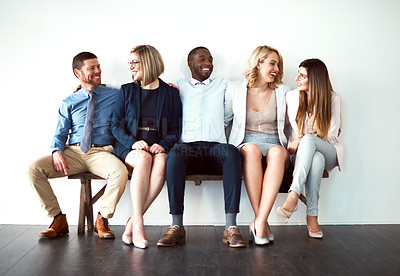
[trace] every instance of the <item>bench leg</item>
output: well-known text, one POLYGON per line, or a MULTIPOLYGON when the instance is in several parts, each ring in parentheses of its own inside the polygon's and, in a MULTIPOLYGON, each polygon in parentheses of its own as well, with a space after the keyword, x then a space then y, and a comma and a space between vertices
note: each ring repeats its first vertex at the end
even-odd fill
POLYGON ((89 231, 93 231, 93 212, 92 193, 92 184, 90 179, 86 179, 87 183, 86 184, 86 192, 85 190, 86 196, 86 222, 88 230, 89 231))
POLYGON ((90 179, 86 179, 85 192, 85 205, 87 224, 87 230, 89 231, 93 231, 94 227, 93 224, 93 213, 92 196, 91 181, 90 179))
POLYGON ((86 179, 82 178, 81 181, 80 204, 79 212, 78 229, 78 234, 84 233, 85 231, 85 219, 86 221, 88 231, 93 231, 93 217, 92 196, 91 183, 91 179, 86 179))
POLYGON ((85 194, 85 179, 81 179, 81 183, 80 200, 79 214, 78 225, 78 234, 81 234, 85 232, 85 219, 86 213, 85 194))

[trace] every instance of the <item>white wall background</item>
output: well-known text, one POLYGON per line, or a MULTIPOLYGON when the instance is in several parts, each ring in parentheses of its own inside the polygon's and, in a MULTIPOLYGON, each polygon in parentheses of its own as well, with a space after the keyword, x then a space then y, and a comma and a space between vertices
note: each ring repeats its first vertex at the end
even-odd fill
MULTIPOLYGON (((284 57, 285 83, 295 89, 295 77, 299 63, 306 58, 318 57, 327 63, 334 89, 342 96, 343 131, 341 137, 346 151, 345 162, 342 173, 335 170, 323 181, 320 200, 320 224, 335 224, 400 223, 398 206, 400 190, 397 158, 400 154, 398 144, 400 111, 399 75, 400 53, 400 2, 396 0, 276 1, 205 0, 201 1, 116 1, 94 0, 87 1, 21 0, 12 1, 0 0, 0 68, 1 98, 0 119, 1 124, 0 195, 0 224, 47 224, 51 221, 44 214, 26 176, 26 168, 31 161, 49 153, 49 148, 56 124, 57 111, 62 99, 72 92, 78 83, 71 70, 71 62, 74 55, 81 51, 92 51, 99 57, 103 70, 103 83, 125 83, 130 81, 130 73, 127 64, 130 48, 139 44, 152 44, 162 53, 166 67, 165 74, 161 76, 166 82, 190 75, 185 61, 188 52, 196 46, 203 45, 209 48, 214 56, 214 77, 223 76, 231 81, 241 78, 248 58, 256 46, 267 44, 279 49, 284 57)), ((224 224, 222 184, 209 182, 199 187, 187 182, 184 223, 189 224, 224 224)), ((80 182, 65 179, 53 180, 53 187, 70 224, 77 224, 80 182)), ((166 186, 145 217, 146 224, 170 224, 166 186)), ((128 187, 110 224, 124 224, 131 211, 128 187)), ((243 185, 239 224, 245 224, 253 219, 252 211, 243 185)), ((302 205, 289 222, 293 224, 304 224, 306 214, 302 205)), ((280 224, 284 221, 272 211, 269 223, 280 224)), ((275 207, 282 204, 286 195, 278 195, 275 207)), ((94 188, 99 188, 101 183, 95 181, 94 188)))

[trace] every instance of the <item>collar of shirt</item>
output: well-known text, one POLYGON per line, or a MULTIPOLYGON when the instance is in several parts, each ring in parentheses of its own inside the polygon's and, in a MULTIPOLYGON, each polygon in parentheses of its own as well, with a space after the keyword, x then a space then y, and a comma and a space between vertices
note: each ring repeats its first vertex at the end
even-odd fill
MULTIPOLYGON (((82 87, 80 90, 77 91, 81 92, 88 97, 90 92, 95 92, 93 93, 97 95, 101 94, 101 92, 107 87, 99 86, 101 85, 97 86, 93 91, 90 91, 82 87)), ((113 89, 113 87, 109 87, 112 89, 113 89)))
POLYGON ((86 88, 81 87, 76 93, 76 94, 81 93, 88 97, 89 97, 89 94, 91 91, 84 89, 86 88))
POLYGON ((193 78, 191 78, 191 84, 192 82, 193 86, 197 86, 195 85, 199 83, 199 82, 205 84, 203 85, 207 85, 211 82, 210 78, 207 79, 202 82, 199 81, 193 78))

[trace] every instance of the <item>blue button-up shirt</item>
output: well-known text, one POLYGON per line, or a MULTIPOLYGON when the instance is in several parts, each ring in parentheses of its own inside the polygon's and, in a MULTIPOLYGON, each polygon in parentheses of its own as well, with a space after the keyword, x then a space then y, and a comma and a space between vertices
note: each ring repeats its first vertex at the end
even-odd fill
MULTIPOLYGON (((66 143, 71 144, 80 143, 83 132, 86 117, 87 105, 89 98, 89 91, 82 88, 80 90, 64 99, 62 104, 59 109, 59 117, 55 135, 52 142, 51 149, 53 151, 63 151, 66 143)), ((93 91, 95 94, 95 104, 93 128, 92 139, 92 144, 95 144, 103 146, 110 145, 114 145, 114 138, 111 131, 111 122, 114 103, 119 91, 120 90, 113 87, 108 87, 98 86, 93 91)))

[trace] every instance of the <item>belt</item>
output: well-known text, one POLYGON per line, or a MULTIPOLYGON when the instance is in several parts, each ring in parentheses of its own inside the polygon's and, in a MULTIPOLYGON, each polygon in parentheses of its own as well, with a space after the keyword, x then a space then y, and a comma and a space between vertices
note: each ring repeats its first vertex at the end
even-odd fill
POLYGON ((158 131, 158 129, 157 128, 143 127, 138 127, 138 130, 147 131, 147 132, 150 131, 158 131))
MULTIPOLYGON (((91 147, 105 147, 103 145, 93 144, 91 144, 91 147)), ((78 146, 79 148, 80 144, 81 143, 77 143, 69 145, 70 146, 78 146)))

